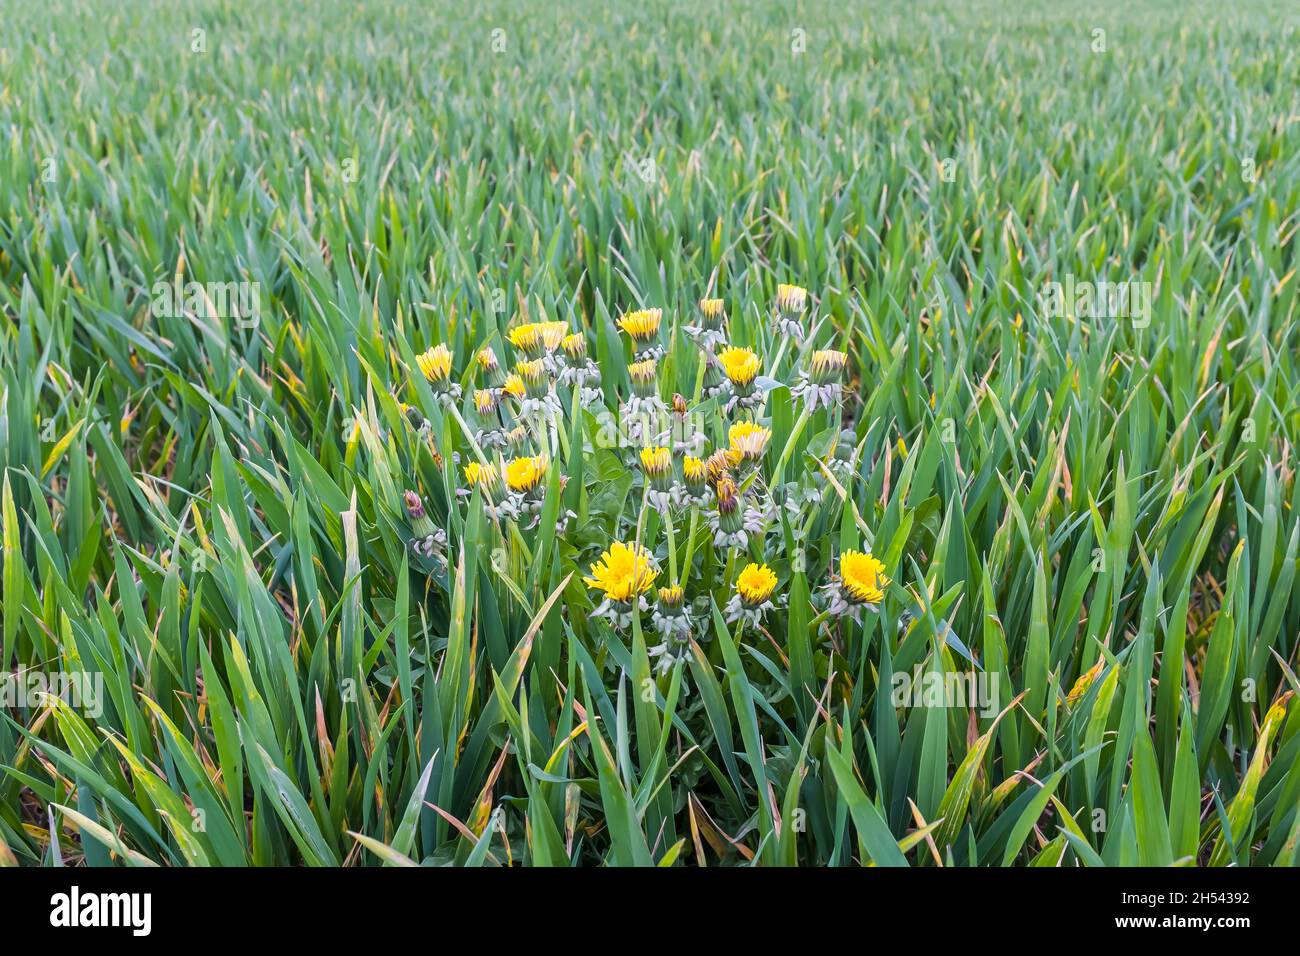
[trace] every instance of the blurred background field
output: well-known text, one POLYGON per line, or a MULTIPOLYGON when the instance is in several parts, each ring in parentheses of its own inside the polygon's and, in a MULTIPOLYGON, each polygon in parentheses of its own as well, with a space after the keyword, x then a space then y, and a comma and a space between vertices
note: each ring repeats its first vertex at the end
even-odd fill
MULTIPOLYGON (((1300 710, 1294 698, 1300 628, 1296 235, 1300 202, 1300 19, 1294 6, 1256 3, 949 4, 579 3, 193 3, 0 0, 0 463, 3 479, 3 670, 102 674, 103 713, 5 702, 0 718, 0 864, 526 864, 1293 865, 1300 828, 1300 710), (588 619, 596 599, 580 580, 604 548, 640 524, 661 564, 687 557, 688 596, 722 608, 732 591, 727 556, 646 514, 634 452, 597 447, 593 417, 567 411, 547 518, 575 512, 563 535, 501 526, 455 494, 472 450, 458 420, 421 389, 414 356, 446 342, 468 404, 475 349, 490 343, 509 365, 508 330, 523 320, 556 319, 588 337, 607 398, 627 394, 629 353, 614 323, 629 308, 664 309, 660 394, 696 397, 699 355, 681 332, 706 294, 725 299, 733 341, 755 348, 773 377, 767 468, 826 493, 749 550, 776 570, 783 606, 759 636, 705 621, 697 649, 668 675, 653 675, 642 634, 615 634, 588 619), (779 282, 806 286, 814 300, 818 345, 850 354, 844 409, 801 433, 789 391, 796 365, 766 322, 779 282), (842 549, 873 547, 894 580, 879 613, 856 625, 824 621, 814 600, 842 549), (1067 276, 1150 284, 1150 323, 1043 313, 1040 291, 1067 276), (1005 713, 891 701, 891 676, 915 669, 999 677, 1005 713), (255 283, 260 297, 256 324, 152 308, 158 282, 255 283), (404 489, 416 489, 447 538, 448 568, 410 554, 404 489), (818 470, 842 426, 853 431, 851 472, 833 489, 818 470), (410 430, 398 402, 413 404, 430 429, 410 430)), ((715 443, 726 415, 705 401, 715 443)))

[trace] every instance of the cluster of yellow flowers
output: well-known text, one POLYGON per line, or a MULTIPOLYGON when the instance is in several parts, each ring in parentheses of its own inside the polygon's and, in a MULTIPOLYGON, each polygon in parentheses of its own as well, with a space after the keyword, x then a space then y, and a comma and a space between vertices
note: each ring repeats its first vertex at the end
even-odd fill
MULTIPOLYGON (((764 541, 768 525, 778 513, 762 467, 774 432, 758 418, 774 381, 763 379, 764 359, 751 347, 727 343, 727 312, 722 298, 701 299, 695 322, 681 327, 698 349, 701 365, 696 394, 706 400, 718 397, 725 415, 742 414, 726 428, 726 444, 705 457, 703 430, 628 429, 631 440, 640 442, 639 461, 646 502, 664 518, 674 580, 658 588, 652 620, 665 641, 656 651, 666 666, 687 642, 694 625, 685 601, 698 520, 705 517, 715 547, 735 556, 764 541), (688 510, 691 522, 681 576, 677 572, 673 515, 688 510)), ((473 429, 461 419, 476 456, 464 465, 462 496, 478 494, 489 516, 496 520, 539 519, 551 471, 571 430, 559 423, 578 409, 604 405, 603 375, 588 356, 587 336, 558 320, 516 324, 505 335, 517 358, 508 372, 489 345, 474 353, 473 429)), ((615 541, 594 561, 583 581, 603 599, 594 614, 621 628, 650 606, 647 597, 662 573, 654 554, 641 541, 642 516, 633 541, 615 541)), ((650 412, 686 427, 689 406, 682 395, 674 395, 670 406, 661 399, 658 364, 666 353, 662 340, 664 313, 657 307, 625 312, 615 323, 630 343, 629 392, 619 409, 630 420, 650 412)), ((825 589, 827 614, 852 615, 881 603, 888 580, 883 564, 871 554, 845 550, 825 589)), ((725 610, 726 620, 757 628, 777 603, 778 574, 767 562, 749 561, 735 573, 725 610)), ((804 403, 805 417, 818 408, 837 409, 849 360, 845 351, 813 350, 790 392, 804 403)), ((809 295, 800 286, 780 285, 773 305, 773 329, 775 336, 802 344, 809 335, 803 321, 809 295)), ((416 357, 419 373, 454 414, 461 387, 452 380, 453 355, 446 345, 438 344, 416 357)), ((815 485, 801 489, 807 501, 821 500, 815 485)), ((788 447, 771 477, 778 482, 788 447)), ((773 361, 779 367, 784 345, 773 361)))

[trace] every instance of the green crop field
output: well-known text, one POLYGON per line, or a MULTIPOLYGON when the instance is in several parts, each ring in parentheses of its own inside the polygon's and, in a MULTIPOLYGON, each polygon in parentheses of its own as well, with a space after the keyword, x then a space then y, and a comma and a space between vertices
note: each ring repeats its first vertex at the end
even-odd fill
POLYGON ((488 0, 484 3, 0 0, 0 453, 3 602, 0 644, 0 866, 1294 866, 1300 837, 1300 484, 1300 11, 1266 2, 916 3, 488 0))

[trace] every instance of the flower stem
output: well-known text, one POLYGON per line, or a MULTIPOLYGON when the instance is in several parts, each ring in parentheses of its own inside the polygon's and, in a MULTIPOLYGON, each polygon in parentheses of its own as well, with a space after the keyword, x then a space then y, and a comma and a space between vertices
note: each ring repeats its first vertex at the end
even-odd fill
POLYGON ((805 405, 793 428, 775 468, 770 486, 773 490, 780 486, 785 466, 810 417, 810 405, 805 405))
POLYGON ((669 577, 675 586, 680 584, 677 573, 675 534, 673 515, 670 508, 664 510, 664 518, 668 543, 669 577))
POLYGON ((643 490, 643 495, 637 521, 636 532, 634 540, 637 545, 641 546, 643 542, 643 535, 645 528, 645 524, 648 501, 648 493, 649 487, 647 483, 643 490))
POLYGON ((690 574, 699 516, 699 507, 694 504, 691 508, 691 516, 685 555, 682 565, 683 578, 690 574))
POLYGON ((470 429, 455 406, 450 402, 445 406, 452 415, 458 424, 463 434, 481 463, 485 467, 492 467, 470 429))

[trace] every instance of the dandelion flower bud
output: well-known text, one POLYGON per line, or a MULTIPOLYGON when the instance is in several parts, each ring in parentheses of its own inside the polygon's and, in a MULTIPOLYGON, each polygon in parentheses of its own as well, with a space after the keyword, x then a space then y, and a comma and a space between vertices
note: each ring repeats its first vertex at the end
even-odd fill
POLYGON ((559 320, 549 322, 537 323, 543 347, 548 353, 556 351, 568 334, 568 324, 559 320))
POLYGON ((722 392, 726 385, 726 379, 723 373, 721 365, 711 351, 704 348, 701 352, 701 358, 705 365, 704 375, 702 385, 702 397, 711 398, 722 392))
POLYGON ((763 530, 763 517, 757 508, 744 508, 743 498, 732 477, 726 475, 715 486, 716 510, 709 518, 710 527, 714 532, 714 547, 731 547, 748 548, 750 534, 761 534, 763 530))
POLYGON ((807 306, 807 290, 801 287, 789 284, 779 284, 777 288, 776 301, 777 310, 784 316, 794 317, 799 315, 805 311, 807 306))
POLYGON ((666 586, 658 589, 658 599, 661 606, 667 608, 675 609, 683 607, 684 603, 684 592, 682 588, 678 586, 666 586))
POLYGON ((707 298, 701 300, 699 304, 702 322, 705 329, 716 331, 720 330, 725 317, 724 302, 722 298, 707 298))
POLYGON ((694 456, 688 455, 683 458, 682 465, 682 473, 686 502, 690 504, 702 504, 707 500, 708 482, 708 470, 704 461, 694 456))
POLYGON ((671 454, 667 447, 645 448, 639 453, 643 469, 648 477, 655 479, 665 478, 671 474, 671 454))
POLYGON ((506 434, 507 445, 511 448, 517 450, 523 448, 526 444, 528 440, 528 432, 523 424, 516 426, 506 434))
POLYGON ((656 363, 653 358, 630 364, 628 368, 634 394, 640 397, 648 397, 655 394, 657 390, 657 378, 656 363))
POLYGON ((403 492, 404 504, 412 526, 411 550, 416 554, 426 557, 435 557, 445 562, 444 551, 446 543, 446 534, 444 530, 437 528, 427 514, 419 495, 409 489, 403 492))
POLYGON ((829 409, 840 400, 843 377, 848 363, 847 353, 835 350, 819 350, 812 353, 808 370, 800 373, 798 382, 791 390, 792 396, 803 401, 811 411, 821 406, 829 409))
POLYGON ((448 383, 452 362, 452 356, 446 345, 440 343, 416 357, 417 364, 421 372, 429 382, 436 385, 448 383))
POLYGON ((560 383, 573 388, 582 406, 586 407, 602 399, 601 390, 594 385, 601 380, 600 371, 588 356, 588 345, 586 337, 581 333, 572 333, 564 336, 561 341, 563 352, 559 377, 560 383))
POLYGON ((516 399, 522 400, 527 393, 524 381, 521 376, 515 373, 510 373, 506 378, 502 390, 504 393, 516 399))
POLYGON ((543 360, 539 359, 518 362, 515 367, 515 372, 524 385, 526 397, 540 398, 548 392, 549 384, 543 360))
POLYGON ((619 328, 628 334, 638 347, 646 345, 655 339, 659 331, 662 318, 662 310, 658 308, 647 309, 628 312, 618 320, 619 328))
POLYGON ((776 330, 779 335, 791 337, 796 343, 803 343, 805 332, 801 318, 807 307, 807 291, 801 287, 781 283, 777 288, 776 303, 776 330))
POLYGON ((409 517, 413 520, 418 520, 425 517, 425 510, 422 502, 418 494, 410 490, 406 490, 403 495, 404 501, 409 517))
POLYGON ((683 328, 687 335, 694 339, 699 347, 707 353, 711 353, 717 345, 724 341, 723 325, 725 320, 725 313, 723 300, 719 298, 706 298, 699 301, 699 323, 683 328))
POLYGON ((562 340, 562 347, 565 354, 571 361, 577 361, 585 358, 587 354, 587 338, 581 333, 575 333, 564 336, 562 340))
POLYGON ((739 508, 739 502, 738 489, 733 479, 729 476, 725 476, 716 484, 715 491, 719 514, 728 515, 735 514, 739 508))
POLYGON ((730 447, 716 450, 708 459, 706 463, 709 481, 716 486, 725 478, 731 478, 731 471, 740 461, 742 457, 741 453, 730 447))
POLYGON ((649 500, 656 510, 665 511, 670 505, 669 493, 671 489, 672 469, 672 458, 670 450, 666 447, 644 448, 640 453, 640 461, 650 487, 649 500))
POLYGON ((842 381, 843 374, 847 366, 848 357, 845 352, 834 350, 819 350, 813 352, 810 363, 812 379, 819 384, 842 381))
POLYGON ((526 323, 513 328, 508 332, 507 337, 513 347, 529 358, 539 357, 544 349, 541 325, 537 323, 526 323))
POLYGON ((469 490, 479 489, 490 501, 500 481, 496 468, 490 465, 485 465, 477 461, 467 463, 464 467, 465 480, 469 490))
POLYGON ((475 358, 479 372, 489 385, 496 385, 500 378, 501 368, 495 352, 489 347, 484 347, 477 352, 475 358))

